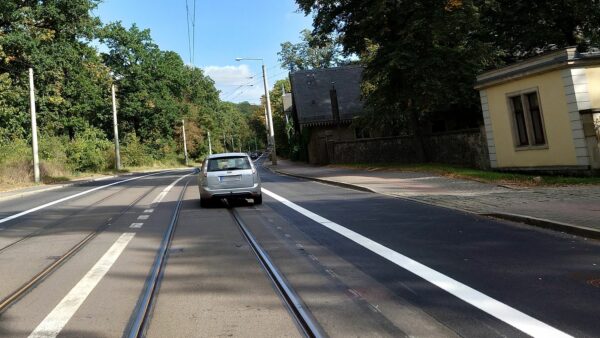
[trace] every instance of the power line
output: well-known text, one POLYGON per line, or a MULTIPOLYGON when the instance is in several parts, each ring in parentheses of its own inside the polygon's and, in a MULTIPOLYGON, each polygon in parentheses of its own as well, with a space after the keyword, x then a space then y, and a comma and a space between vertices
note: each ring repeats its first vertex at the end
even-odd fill
POLYGON ((193 0, 193 10, 192 29, 192 64, 194 64, 195 60, 195 33, 196 27, 195 29, 196 19, 196 0, 193 0))
POLYGON ((190 61, 190 64, 193 64, 192 59, 192 47, 190 29, 190 20, 189 9, 188 0, 185 1, 186 13, 187 35, 188 35, 188 49, 190 61))

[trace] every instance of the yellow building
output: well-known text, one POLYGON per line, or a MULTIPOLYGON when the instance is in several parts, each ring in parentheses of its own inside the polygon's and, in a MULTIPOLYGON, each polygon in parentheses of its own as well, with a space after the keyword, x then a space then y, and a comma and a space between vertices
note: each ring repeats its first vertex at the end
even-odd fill
POLYGON ((496 169, 509 170, 588 171, 600 169, 600 53, 578 53, 574 47, 538 56, 506 67, 481 74, 477 78, 476 88, 480 93, 491 167, 496 169))

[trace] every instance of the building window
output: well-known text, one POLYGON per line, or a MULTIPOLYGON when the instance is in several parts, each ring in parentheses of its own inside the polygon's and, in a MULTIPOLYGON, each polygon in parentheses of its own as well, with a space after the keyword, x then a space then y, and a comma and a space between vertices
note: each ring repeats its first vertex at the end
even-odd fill
POLYGON ((526 92, 518 95, 510 96, 509 98, 512 109, 514 120, 515 145, 519 147, 542 146, 546 145, 546 140, 541 109, 539 101, 539 97, 537 92, 526 92))

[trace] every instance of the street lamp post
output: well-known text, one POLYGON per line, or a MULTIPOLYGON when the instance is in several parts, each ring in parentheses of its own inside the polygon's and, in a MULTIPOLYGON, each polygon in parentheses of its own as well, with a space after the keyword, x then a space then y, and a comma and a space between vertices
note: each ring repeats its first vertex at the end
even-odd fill
POLYGON ((269 140, 271 141, 272 149, 272 165, 277 165, 277 161, 276 148, 274 136, 273 122, 272 115, 270 99, 268 87, 268 82, 264 60, 261 58, 236 58, 236 61, 249 60, 261 61, 262 65, 262 71, 265 94, 267 111, 269 132, 269 140))

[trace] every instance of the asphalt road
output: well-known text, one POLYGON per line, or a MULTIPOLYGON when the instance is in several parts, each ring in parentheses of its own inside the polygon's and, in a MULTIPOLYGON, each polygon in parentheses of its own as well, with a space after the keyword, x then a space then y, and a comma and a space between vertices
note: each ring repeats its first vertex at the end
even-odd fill
POLYGON ((246 200, 201 209, 195 177, 191 170, 133 175, 54 190, 0 202, 0 302, 66 254, 71 254, 0 313, 0 337, 121 337, 129 335, 147 287, 155 259, 180 197, 182 201, 173 237, 144 334, 151 337, 193 337, 238 336, 275 337, 302 336, 293 317, 239 230, 229 208, 234 208, 323 330, 330 337, 362 336, 395 337, 483 337, 557 336, 600 337, 600 322, 597 307, 600 302, 600 242, 408 201, 277 175, 261 168, 264 204, 256 206, 246 200))

